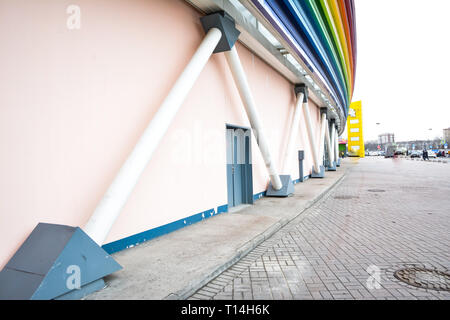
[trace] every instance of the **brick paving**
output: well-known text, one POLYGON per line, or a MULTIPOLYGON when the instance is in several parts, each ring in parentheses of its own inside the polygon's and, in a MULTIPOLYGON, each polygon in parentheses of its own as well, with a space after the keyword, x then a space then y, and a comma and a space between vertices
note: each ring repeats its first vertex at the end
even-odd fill
POLYGON ((361 160, 347 159, 352 168, 342 182, 317 203, 257 247, 246 256, 195 293, 188 299, 231 299, 235 300, 286 299, 439 299, 450 300, 450 292, 423 289, 408 285, 396 279, 393 275, 395 271, 408 265, 420 266, 450 272, 450 166, 445 164, 407 161, 396 159, 366 158, 361 160))

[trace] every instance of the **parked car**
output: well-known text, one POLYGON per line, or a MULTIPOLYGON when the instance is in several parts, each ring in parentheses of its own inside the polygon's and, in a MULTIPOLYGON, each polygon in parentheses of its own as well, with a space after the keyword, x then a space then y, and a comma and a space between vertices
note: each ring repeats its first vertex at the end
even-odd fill
POLYGON ((407 149, 405 148, 396 148, 396 151, 395 149, 394 155, 406 155, 407 149))
POLYGON ((410 156, 412 158, 418 158, 422 157, 422 152, 416 150, 412 150, 414 151, 411 151, 410 156))
POLYGON ((369 156, 378 156, 379 154, 379 152, 377 151, 370 151, 369 154, 369 156))
POLYGON ((395 156, 395 152, 397 151, 397 147, 394 145, 389 145, 388 147, 387 145, 386 151, 384 157, 387 158, 391 158, 395 156))
POLYGON ((445 150, 439 150, 439 152, 435 155, 438 157, 447 157, 447 154, 445 150))
POLYGON ((431 158, 437 158, 436 153, 431 150, 428 150, 428 157, 431 158))

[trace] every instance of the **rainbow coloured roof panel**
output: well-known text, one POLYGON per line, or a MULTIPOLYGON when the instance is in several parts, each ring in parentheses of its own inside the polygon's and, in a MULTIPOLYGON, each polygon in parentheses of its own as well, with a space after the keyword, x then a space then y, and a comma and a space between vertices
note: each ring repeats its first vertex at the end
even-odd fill
POLYGON ((357 51, 354 6, 354 0, 251 0, 255 7, 260 11, 303 61, 307 66, 324 84, 345 115, 347 116, 354 89, 357 51))

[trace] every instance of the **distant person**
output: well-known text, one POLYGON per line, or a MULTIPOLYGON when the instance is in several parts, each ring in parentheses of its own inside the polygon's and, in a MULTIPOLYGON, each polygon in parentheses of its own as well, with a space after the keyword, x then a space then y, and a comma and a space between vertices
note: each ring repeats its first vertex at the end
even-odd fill
POLYGON ((428 155, 428 153, 426 149, 424 149, 423 152, 423 158, 424 162, 425 160, 429 160, 428 155))

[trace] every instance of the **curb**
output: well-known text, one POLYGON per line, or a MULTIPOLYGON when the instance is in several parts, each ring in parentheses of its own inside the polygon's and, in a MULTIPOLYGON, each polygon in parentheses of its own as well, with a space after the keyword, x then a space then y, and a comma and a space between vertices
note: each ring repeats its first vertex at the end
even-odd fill
POLYGON ((161 300, 185 300, 201 288, 237 262, 260 244, 271 237, 283 227, 296 218, 320 200, 340 183, 351 169, 347 168, 344 174, 340 177, 323 191, 307 203, 303 209, 299 212, 290 217, 283 218, 277 222, 260 234, 247 242, 237 250, 235 255, 218 267, 208 275, 200 279, 192 281, 189 285, 182 289, 165 297, 161 300))

